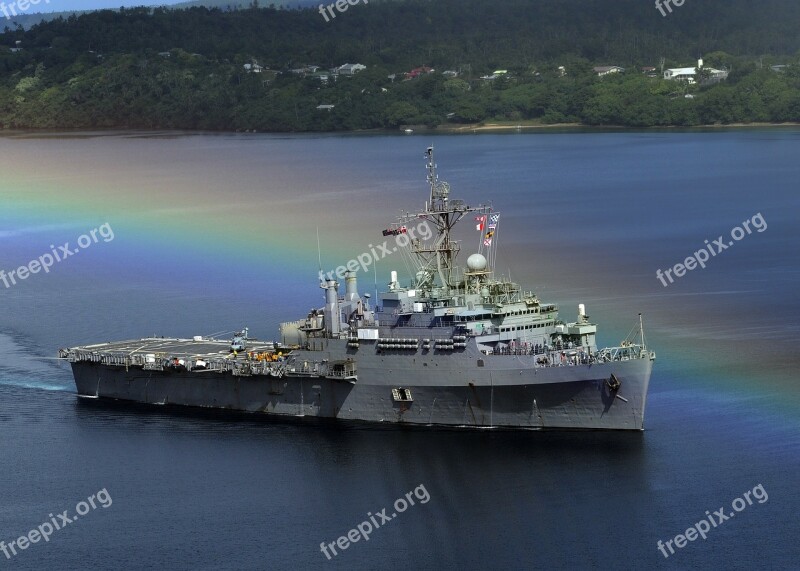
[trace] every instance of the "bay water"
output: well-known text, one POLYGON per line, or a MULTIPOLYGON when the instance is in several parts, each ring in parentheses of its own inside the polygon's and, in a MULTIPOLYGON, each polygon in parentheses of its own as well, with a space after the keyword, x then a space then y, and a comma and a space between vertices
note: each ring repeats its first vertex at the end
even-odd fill
MULTIPOLYGON (((7 545, 93 496, 95 507, 43 540, 0 560, 0 569, 712 569, 796 569, 800 471, 799 280, 800 128, 404 136, 151 133, 15 133, 0 137, 0 269, 8 273, 66 245, 74 253, 47 269, 0 287, 0 537, 7 545), (468 204, 490 202, 499 214, 497 271, 561 307, 562 319, 573 320, 580 302, 599 326, 599 345, 618 344, 643 313, 648 345, 657 353, 643 433, 437 431, 264 419, 202 411, 121 405, 77 398, 69 367, 55 360, 58 347, 157 336, 227 335, 246 326, 261 339, 277 338, 278 323, 299 318, 323 303, 318 258, 327 272, 383 242, 382 230, 403 210, 421 208, 427 196, 423 152, 434 145, 441 178, 468 204), (411 492, 416 503, 329 559, 319 546, 335 541, 411 492), (706 264, 677 277, 673 267, 723 237, 706 264), (677 548, 675 537, 710 516, 716 525, 702 537, 677 548), (730 231, 747 221, 751 230, 733 241, 730 231), (747 492, 749 500, 739 512, 731 504, 747 492), (672 284, 656 276, 672 268, 672 284), (709 515, 722 507, 726 520, 709 515)), ((383 290, 392 269, 407 279, 403 258, 393 254, 359 277, 361 292, 383 290)), ((459 234, 464 255, 478 247, 473 223, 468 220, 459 234)))

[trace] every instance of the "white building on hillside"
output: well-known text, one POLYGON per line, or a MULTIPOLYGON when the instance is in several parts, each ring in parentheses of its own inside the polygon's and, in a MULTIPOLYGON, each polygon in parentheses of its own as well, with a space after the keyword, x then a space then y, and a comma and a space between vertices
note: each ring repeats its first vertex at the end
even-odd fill
POLYGON ((357 73, 366 69, 366 66, 358 63, 352 64, 347 63, 335 69, 335 72, 342 75, 354 75, 357 73))
POLYGON ((622 73, 626 70, 619 66, 611 65, 613 66, 602 66, 594 67, 593 70, 600 77, 615 73, 622 73))
POLYGON ((703 60, 699 58, 697 67, 675 68, 664 70, 664 80, 675 80, 686 81, 691 84, 697 83, 698 69, 704 69, 708 76, 707 81, 714 82, 722 81, 728 77, 729 72, 712 68, 704 68, 703 60))

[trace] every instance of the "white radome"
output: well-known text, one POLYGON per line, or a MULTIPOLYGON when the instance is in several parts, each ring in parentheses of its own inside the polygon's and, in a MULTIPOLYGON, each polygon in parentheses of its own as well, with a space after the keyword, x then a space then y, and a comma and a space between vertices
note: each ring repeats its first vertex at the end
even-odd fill
POLYGON ((469 256, 467 260, 467 266, 470 271, 481 271, 485 270, 487 266, 487 262, 486 258, 482 255, 477 253, 469 256))

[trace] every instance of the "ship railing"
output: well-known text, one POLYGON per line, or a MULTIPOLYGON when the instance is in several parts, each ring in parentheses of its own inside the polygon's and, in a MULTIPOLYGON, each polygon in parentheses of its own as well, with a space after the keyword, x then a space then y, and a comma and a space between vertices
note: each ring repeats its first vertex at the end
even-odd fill
POLYGON ((595 357, 596 361, 601 363, 605 362, 622 361, 651 358, 651 353, 642 344, 625 343, 619 346, 606 348, 601 349, 595 353, 595 357))
POLYGON ((567 366, 582 365, 639 359, 650 359, 654 358, 653 354, 641 345, 629 343, 614 347, 605 348, 593 352, 586 347, 563 344, 555 346, 530 345, 521 345, 499 348, 484 353, 490 356, 526 356, 535 357, 534 365, 547 367, 558 366, 567 366))
POLYGON ((59 351, 59 357, 67 360, 72 363, 77 362, 84 362, 103 363, 103 360, 107 354, 95 351, 90 351, 78 349, 64 349, 59 351))
POLYGON ((488 353, 494 355, 548 355, 551 353, 583 351, 590 352, 586 347, 569 343, 565 343, 550 345, 533 344, 526 342, 524 343, 516 343, 510 346, 498 347, 488 353))
MULTIPOLYGON (((77 349, 59 349, 58 357, 72 363, 77 362, 85 362, 96 363, 108 366, 131 367, 140 367, 144 370, 160 371, 164 370, 165 363, 178 357, 164 353, 147 354, 110 353, 77 349)), ((211 360, 194 358, 183 354, 180 358, 184 360, 187 368, 209 372, 230 373, 236 376, 243 376, 260 375, 282 377, 286 369, 286 361, 273 362, 226 359, 215 359, 211 360), (204 366, 200 369, 193 368, 198 360, 204 361, 204 366)), ((315 364, 317 370, 309 371, 313 374, 318 374, 320 363, 315 364)))
POLYGON ((326 377, 331 379, 350 380, 357 380, 357 366, 356 361, 349 359, 344 361, 340 361, 328 362, 327 365, 326 377))
POLYGON ((533 358, 535 366, 544 367, 570 366, 581 365, 587 365, 595 362, 594 355, 584 347, 580 346, 567 347, 565 346, 558 348, 538 346, 529 347, 523 346, 499 348, 486 353, 491 356, 506 356, 529 357, 533 358))
MULTIPOLYGON (((287 361, 261 361, 230 359, 199 359, 183 354, 180 359, 184 361, 185 367, 193 371, 215 373, 229 373, 235 376, 265 376, 282 377, 287 371, 301 376, 316 377, 330 376, 335 378, 350 379, 356 378, 356 368, 354 363, 340 368, 332 368, 326 361, 307 361, 297 364, 287 361), (198 359, 203 361, 203 366, 195 368, 198 359)), ((59 358, 74 362, 90 362, 109 366, 132 367, 141 367, 145 370, 162 371, 169 362, 179 357, 162 353, 144 355, 138 354, 130 355, 126 353, 108 353, 76 349, 59 349, 59 358)))
MULTIPOLYGON (((423 324, 419 325, 415 324, 404 324, 398 327, 406 328, 427 329, 431 329, 431 326, 428 324, 423 324)), ((384 320, 379 323, 376 322, 376 326, 383 327, 394 327, 396 323, 395 321, 384 320)), ((438 326, 441 328, 447 328, 451 326, 438 326)))
POLYGON ((106 353, 101 355, 101 364, 111 366, 130 366, 130 360, 128 355, 120 354, 106 353))

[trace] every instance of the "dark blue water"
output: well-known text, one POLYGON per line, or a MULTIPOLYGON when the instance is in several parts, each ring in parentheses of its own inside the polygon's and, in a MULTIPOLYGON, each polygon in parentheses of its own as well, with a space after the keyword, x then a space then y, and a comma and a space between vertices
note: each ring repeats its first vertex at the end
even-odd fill
MULTIPOLYGON (((111 221, 118 236, 49 273, 0 292, 0 536, 6 545, 95 494, 96 508, 8 560, 0 550, 0 568, 17 569, 696 569, 797 569, 800 448, 798 365, 798 194, 800 130, 702 133, 590 133, 461 137, 190 137, 183 139, 0 140, 3 155, 21 163, 35 154, 40 166, 0 188, 0 268, 15 268, 48 245, 71 239, 96 221, 111 221), (502 214, 500 263, 547 301, 561 302, 565 318, 583 301, 600 324, 601 343, 617 343, 640 311, 645 312, 650 345, 658 352, 643 433, 528 433, 407 430, 251 418, 203 412, 117 406, 75 398, 69 370, 50 359, 60 346, 154 333, 189 335, 249 326, 263 337, 272 337, 279 321, 302 315, 317 301, 315 225, 324 228, 326 257, 356 256, 400 207, 414 207, 425 195, 421 153, 432 140, 438 148, 442 177, 471 202, 489 199, 502 214), (274 217, 243 212, 239 232, 262 223, 297 238, 296 251, 276 241, 251 263, 240 264, 241 244, 198 253, 205 236, 235 222, 221 216, 196 219, 193 231, 179 225, 150 226, 171 195, 156 200, 144 189, 141 212, 122 208, 134 182, 109 185, 104 199, 87 199, 62 161, 112 174, 116 168, 153 187, 185 184, 185 197, 259 197, 255 180, 278 180, 268 194, 274 217), (769 225, 665 289, 654 272, 680 262, 699 247, 760 211, 769 225), (57 208, 38 219, 8 214, 27 199, 11 192, 29 180, 32 193, 62 188, 81 205, 76 215, 57 208), (398 515, 328 561, 319 543, 332 543, 383 510, 398 515), (657 548, 722 507, 729 519, 666 558, 657 548), (199 151, 241 161, 185 161, 199 151), (731 517, 733 501, 748 492, 752 503, 731 517), (410 492, 416 503, 399 514, 394 503, 410 492), (224 189, 202 183, 208 176, 229 181, 224 189), (104 489, 112 503, 103 508, 96 494, 104 489), (349 235, 337 229, 343 219, 353 226, 349 235)), ((382 277, 394 262, 378 266, 382 277)))

